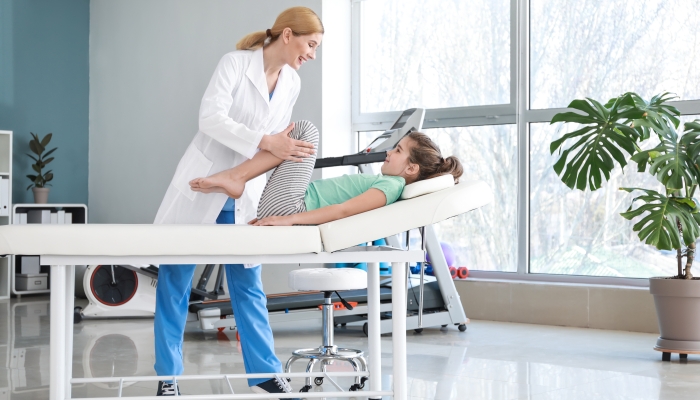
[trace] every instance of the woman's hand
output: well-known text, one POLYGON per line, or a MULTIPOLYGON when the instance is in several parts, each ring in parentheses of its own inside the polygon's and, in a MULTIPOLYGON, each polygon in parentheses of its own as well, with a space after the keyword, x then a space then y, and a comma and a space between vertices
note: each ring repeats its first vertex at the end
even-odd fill
POLYGON ((316 152, 313 144, 311 143, 290 138, 289 134, 294 127, 294 123, 291 123, 284 131, 271 135, 264 135, 261 140, 259 146, 260 149, 268 151, 280 159, 298 162, 302 162, 304 158, 316 152))
POLYGON ((261 219, 255 219, 247 223, 250 225, 261 226, 293 226, 292 216, 272 216, 261 219))

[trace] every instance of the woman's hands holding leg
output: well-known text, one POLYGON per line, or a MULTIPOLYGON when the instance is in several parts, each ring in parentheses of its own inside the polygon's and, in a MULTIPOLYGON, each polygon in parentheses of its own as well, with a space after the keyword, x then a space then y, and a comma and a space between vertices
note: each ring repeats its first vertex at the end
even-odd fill
POLYGON ((290 138, 289 134, 294 127, 293 121, 285 130, 276 134, 263 136, 259 145, 260 149, 268 151, 280 159, 298 162, 302 162, 304 158, 316 153, 315 146, 311 143, 290 138))

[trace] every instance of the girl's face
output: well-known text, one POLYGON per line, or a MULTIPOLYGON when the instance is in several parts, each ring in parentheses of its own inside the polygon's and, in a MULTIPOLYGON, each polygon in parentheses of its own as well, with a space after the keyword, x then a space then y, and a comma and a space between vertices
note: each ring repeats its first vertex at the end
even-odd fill
POLYGON ((289 28, 286 28, 282 34, 282 38, 285 44, 285 62, 297 71, 306 61, 316 59, 316 51, 323 38, 323 34, 319 33, 311 34, 307 35, 295 36, 289 28))
POLYGON ((394 149, 388 151, 386 159, 381 168, 381 173, 384 175, 404 177, 407 183, 414 182, 418 175, 418 165, 409 162, 409 155, 410 149, 414 144, 411 138, 403 137, 394 149))

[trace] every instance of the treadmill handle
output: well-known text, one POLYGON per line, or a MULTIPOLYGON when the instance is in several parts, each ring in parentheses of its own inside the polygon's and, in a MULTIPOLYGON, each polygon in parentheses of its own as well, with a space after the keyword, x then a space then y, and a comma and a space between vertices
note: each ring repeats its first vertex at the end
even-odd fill
POLYGON ((383 162, 386 158, 388 152, 377 152, 375 153, 361 153, 339 157, 332 157, 317 159, 316 158, 315 169, 340 166, 357 166, 363 164, 367 164, 379 162, 383 162))

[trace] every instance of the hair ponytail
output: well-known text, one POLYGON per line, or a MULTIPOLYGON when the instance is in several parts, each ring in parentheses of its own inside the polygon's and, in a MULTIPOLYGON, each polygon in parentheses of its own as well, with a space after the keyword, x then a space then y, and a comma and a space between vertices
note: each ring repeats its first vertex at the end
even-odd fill
POLYGON ((452 174, 456 184, 463 173, 463 166, 457 157, 451 156, 443 158, 439 148, 428 136, 420 132, 414 131, 407 135, 413 142, 413 146, 410 147, 408 162, 419 165, 419 175, 416 181, 427 179, 446 174, 452 174))
POLYGON ((455 183, 457 183, 459 178, 463 173, 463 167, 461 163, 457 157, 453 156, 449 156, 448 158, 444 159, 440 166, 436 175, 451 174, 455 177, 455 183))
POLYGON ((286 28, 290 28, 295 36, 300 36, 318 33, 324 34, 324 28, 320 19, 314 11, 309 8, 300 6, 290 8, 279 14, 273 26, 265 31, 260 31, 249 34, 242 38, 236 45, 236 50, 254 50, 264 46, 269 37, 269 43, 275 42, 286 28))
POLYGON ((267 37, 266 31, 259 31, 257 32, 251 33, 243 37, 236 45, 236 50, 251 50, 259 48, 263 46, 265 41, 267 37))

